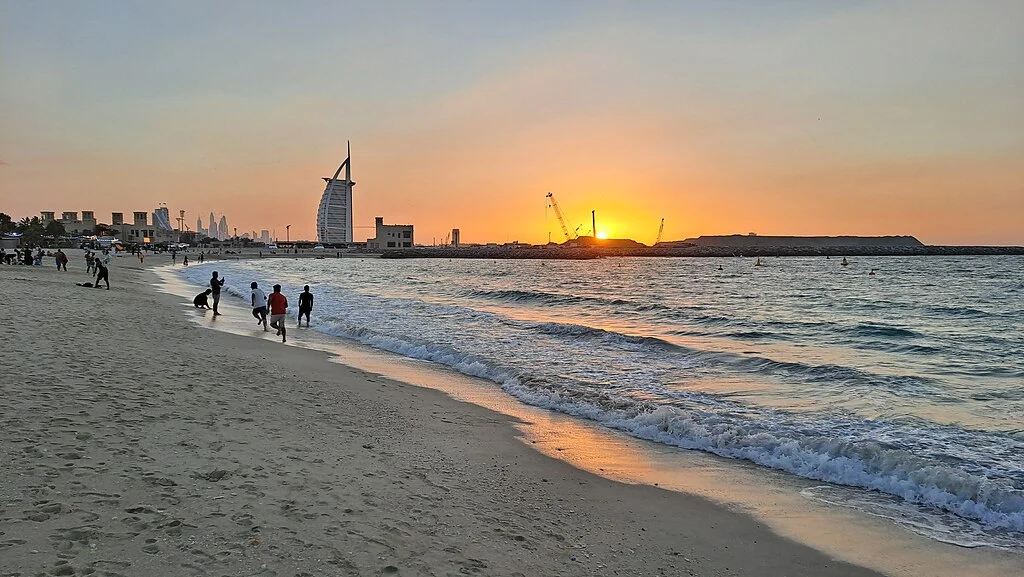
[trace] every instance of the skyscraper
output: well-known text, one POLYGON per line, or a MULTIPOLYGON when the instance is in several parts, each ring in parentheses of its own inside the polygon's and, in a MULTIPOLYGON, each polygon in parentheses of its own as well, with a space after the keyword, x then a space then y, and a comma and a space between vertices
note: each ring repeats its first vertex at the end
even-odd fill
POLYGON ((324 178, 326 184, 319 207, 317 217, 317 235, 319 243, 352 243, 353 227, 352 204, 352 189, 355 184, 351 179, 350 152, 350 143, 348 149, 348 156, 331 178, 324 178), (343 168, 346 175, 343 180, 337 179, 343 168))
POLYGON ((202 221, 201 217, 197 217, 196 231, 197 235, 201 237, 206 234, 204 229, 202 225, 202 221))
POLYGON ((270 231, 266 229, 262 229, 260 232, 260 241, 266 244, 270 244, 271 238, 270 231))
POLYGON ((173 230, 169 215, 169 211, 167 207, 159 207, 154 210, 152 215, 154 227, 160 230, 169 231, 173 230))
POLYGON ((217 231, 217 225, 215 219, 214 213, 212 211, 209 216, 209 225, 207 233, 211 238, 218 238, 217 231))
POLYGON ((227 222, 226 217, 222 215, 218 227, 218 238, 222 240, 230 238, 230 236, 227 222))

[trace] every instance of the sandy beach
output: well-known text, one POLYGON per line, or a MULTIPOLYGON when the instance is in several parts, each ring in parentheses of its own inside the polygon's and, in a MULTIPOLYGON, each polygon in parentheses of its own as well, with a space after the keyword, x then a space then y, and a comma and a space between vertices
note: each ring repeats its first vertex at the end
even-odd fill
POLYGON ((755 519, 694 496, 601 478, 539 453, 518 440, 509 418, 430 390, 400 383, 328 361, 323 352, 204 329, 186 318, 195 311, 179 298, 156 291, 150 267, 168 264, 170 257, 118 258, 111 269, 111 291, 82 288, 84 262, 75 254, 68 274, 41 267, 0 267, 0 294, 9 313, 2 365, 4 409, 0 421, 5 467, 0 475, 0 576, 45 575, 680 575, 837 576, 876 575, 774 534, 755 519))

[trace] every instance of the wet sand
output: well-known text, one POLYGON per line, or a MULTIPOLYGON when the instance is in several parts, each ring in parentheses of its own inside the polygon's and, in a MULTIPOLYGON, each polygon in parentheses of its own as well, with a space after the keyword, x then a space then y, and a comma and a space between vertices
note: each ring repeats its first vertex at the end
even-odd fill
MULTIPOLYGON (((41 267, 0 267, 0 293, 9 311, 32 311, 35 323, 9 317, 2 364, 4 409, 0 421, 5 466, 0 476, 0 575, 765 575, 876 575, 774 534, 755 519, 691 495, 607 480, 546 456, 517 441, 512 419, 442 394, 333 363, 322 352, 205 329, 190 321, 181 298, 155 291, 156 276, 130 257, 119 257, 111 268, 112 291, 82 288, 84 263, 73 258, 68 274, 41 267)), ((170 262, 163 256, 146 258, 146 267, 170 262)))

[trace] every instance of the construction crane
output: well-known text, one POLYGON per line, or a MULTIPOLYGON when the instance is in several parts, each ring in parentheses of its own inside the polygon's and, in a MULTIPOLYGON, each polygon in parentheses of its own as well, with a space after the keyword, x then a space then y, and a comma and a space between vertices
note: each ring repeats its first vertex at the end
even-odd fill
POLYGON ((664 217, 663 219, 662 217, 661 222, 656 239, 655 246, 659 244, 662 240, 663 231, 664 227, 664 217))
POLYGON ((551 206, 554 211, 567 241, 574 238, 571 234, 566 224, 565 220, 552 192, 548 192, 546 196, 550 201, 551 206))

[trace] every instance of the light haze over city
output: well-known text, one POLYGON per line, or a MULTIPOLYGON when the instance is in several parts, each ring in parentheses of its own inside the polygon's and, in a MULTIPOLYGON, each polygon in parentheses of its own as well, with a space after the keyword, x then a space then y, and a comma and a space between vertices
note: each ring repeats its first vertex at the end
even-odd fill
MULTIPOLYGON (((239 232, 290 227, 291 239, 316 239, 316 213, 324 182, 346 157, 346 140, 352 140, 355 226, 371 226, 375 216, 415 224, 421 244, 457 226, 467 242, 545 242, 557 226, 543 195, 553 190, 571 222, 584 223, 595 209, 600 232, 651 243, 664 216, 666 240, 705 234, 912 234, 928 244, 1024 244, 1024 102, 1023 2, 362 2, 174 2, 0 2, 0 208, 18 218, 50 211, 94 210, 102 221, 113 211, 151 210, 160 203, 187 211, 186 222, 225 213, 239 232)), ((357 228, 357 241, 373 232, 357 228)))

